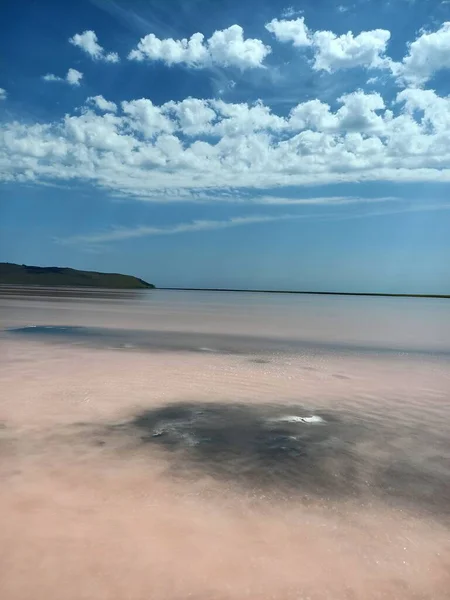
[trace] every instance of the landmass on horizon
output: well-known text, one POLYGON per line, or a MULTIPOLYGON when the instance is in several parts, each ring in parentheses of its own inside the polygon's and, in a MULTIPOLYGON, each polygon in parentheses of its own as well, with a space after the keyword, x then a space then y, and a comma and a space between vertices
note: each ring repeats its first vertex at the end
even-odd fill
POLYGON ((35 285, 57 287, 86 287, 116 289, 155 289, 154 285, 134 276, 115 273, 104 273, 92 271, 86 271, 69 268, 53 267, 43 267, 24 265, 20 265, 12 263, 0 263, 0 284, 19 285, 35 285))
MULTIPOLYGON (((115 273, 105 273, 93 271, 84 271, 71 268, 53 267, 42 267, 0 262, 0 285, 27 285, 31 286, 36 285, 46 287, 88 287, 110 289, 156 289, 155 285, 133 276, 115 273)), ((450 294, 427 294, 367 292, 324 291, 302 290, 252 289, 179 287, 160 287, 159 289, 169 291, 239 292, 252 293, 292 294, 315 295, 350 296, 403 297, 450 299, 450 294)))

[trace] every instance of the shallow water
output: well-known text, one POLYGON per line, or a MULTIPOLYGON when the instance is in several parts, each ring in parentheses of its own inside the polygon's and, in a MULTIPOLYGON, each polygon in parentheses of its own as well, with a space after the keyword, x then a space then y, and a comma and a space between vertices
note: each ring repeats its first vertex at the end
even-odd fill
POLYGON ((435 300, 160 292, 119 294, 36 291, 13 290, 0 296, 1 333, 0 408, 0 597, 7 599, 222 599, 445 599, 450 593, 450 302, 435 300))

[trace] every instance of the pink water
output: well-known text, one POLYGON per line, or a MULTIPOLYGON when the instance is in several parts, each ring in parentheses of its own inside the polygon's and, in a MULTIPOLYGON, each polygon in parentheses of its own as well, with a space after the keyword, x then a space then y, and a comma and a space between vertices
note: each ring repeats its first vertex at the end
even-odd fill
POLYGON ((445 599, 450 597, 450 353, 450 305, 439 301, 295 297, 211 295, 156 293, 138 298, 2 296, 0 303, 2 329, 35 325, 65 325, 95 327, 86 338, 69 330, 66 336, 0 333, 0 478, 0 598, 7 600, 100 600, 263 599, 445 599), (270 470, 234 431, 239 422, 227 413, 237 403, 257 419, 268 407, 283 414, 322 414, 330 431, 311 464, 309 454, 270 456, 270 470), (215 430, 227 439, 219 452, 215 438, 192 440, 192 422, 170 422, 170 446, 156 430, 144 431, 135 425, 138 416, 181 403, 222 417, 215 430), (108 337, 100 332, 113 329, 122 333, 108 337))

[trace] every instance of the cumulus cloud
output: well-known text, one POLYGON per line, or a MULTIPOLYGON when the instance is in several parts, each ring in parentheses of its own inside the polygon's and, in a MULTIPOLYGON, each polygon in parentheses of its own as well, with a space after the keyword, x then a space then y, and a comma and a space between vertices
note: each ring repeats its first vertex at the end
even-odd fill
POLYGON ((128 117, 128 123, 131 128, 146 138, 152 138, 155 134, 170 133, 175 129, 173 121, 164 114, 162 108, 153 104, 151 100, 142 98, 128 102, 122 102, 122 110, 128 117))
MULTIPOLYGON (((410 88, 400 92, 391 107, 380 94, 357 91, 342 96, 336 109, 317 99, 293 107, 288 115, 275 114, 262 102, 251 104, 193 98, 157 105, 145 98, 122 102, 114 112, 104 110, 110 104, 104 97, 91 98, 82 112, 68 115, 56 122, 34 124, 0 123, 0 160, 3 180, 50 182, 60 182, 78 179, 106 189, 115 194, 132 196, 151 201, 196 200, 206 198, 229 202, 241 189, 266 190, 261 196, 271 198, 260 203, 276 202, 267 190, 276 191, 280 186, 309 185, 363 181, 450 181, 450 99, 431 91, 410 88)), ((245 193, 241 200, 252 202, 245 193)))
POLYGON ((428 130, 436 134, 441 133, 446 136, 450 130, 450 97, 439 97, 434 90, 426 90, 414 88, 409 88, 404 90, 397 95, 397 103, 404 105, 405 112, 412 116, 418 111, 421 113, 421 120, 424 125, 428 127, 428 130))
POLYGON ((270 108, 266 106, 260 101, 252 105, 245 103, 236 104, 234 103, 227 103, 221 100, 215 100, 210 102, 211 107, 215 110, 218 120, 210 132, 221 137, 227 136, 232 137, 266 131, 280 131, 286 127, 285 120, 281 117, 272 113, 270 108))
POLYGON ((360 90, 342 96, 337 100, 342 105, 334 114, 328 104, 324 103, 317 99, 299 104, 290 111, 288 122, 289 128, 293 130, 310 130, 330 133, 349 132, 357 132, 367 134, 371 133, 384 134, 392 116, 391 111, 386 110, 383 115, 378 114, 385 109, 384 99, 377 93, 366 93, 360 90))
MULTIPOLYGON (((265 25, 266 29, 273 34, 280 43, 291 43, 298 48, 310 48, 313 54, 312 66, 314 70, 332 73, 339 70, 360 67, 371 69, 385 69, 397 78, 398 83, 410 86, 422 86, 438 71, 450 68, 450 21, 443 23, 437 31, 432 32, 422 31, 415 41, 409 44, 408 52, 401 62, 395 62, 385 54, 391 35, 390 31, 383 29, 364 31, 356 35, 351 31, 339 36, 331 31, 313 31, 308 28, 303 17, 295 19, 274 19, 265 25)), ((343 7, 337 7, 342 12, 343 7)))
POLYGON ((66 81, 70 84, 76 86, 80 85, 80 82, 83 77, 83 74, 79 71, 75 69, 71 68, 70 68, 66 76, 66 81))
POLYGON ((274 19, 265 25, 265 27, 269 32, 273 33, 276 39, 281 42, 292 42, 294 46, 300 47, 309 46, 311 45, 312 41, 309 34, 309 31, 305 23, 304 17, 293 20, 289 20, 283 19, 282 20, 274 19))
POLYGON ((262 67, 265 57, 271 52, 271 48, 258 39, 244 38, 244 30, 238 25, 233 25, 226 29, 215 31, 211 37, 205 41, 203 33, 195 33, 188 39, 175 40, 171 38, 165 39, 159 39, 152 33, 142 38, 135 49, 130 52, 128 56, 129 60, 145 61, 162 61, 168 65, 183 64, 194 67, 208 67, 214 65, 229 67, 236 67, 242 70, 250 68, 262 67))
POLYGON ((93 105, 100 110, 106 112, 117 112, 117 106, 114 102, 108 101, 101 95, 96 96, 87 98, 87 103, 93 105))
POLYGON ((75 69, 70 68, 67 73, 65 77, 60 77, 50 73, 43 76, 43 80, 50 82, 65 82, 71 85, 75 86, 79 86, 82 78, 83 78, 83 73, 75 69))
POLYGON ((385 55, 387 44, 390 38, 390 31, 379 29, 368 31, 364 31, 355 36, 351 31, 339 36, 330 31, 310 31, 306 25, 303 17, 293 20, 282 20, 274 19, 265 26, 275 37, 280 42, 290 42, 297 47, 312 47, 314 55, 313 68, 318 71, 324 70, 330 73, 340 69, 347 69, 361 66, 369 68, 388 68, 389 62, 385 55))
POLYGON ((337 111, 336 116, 340 129, 349 132, 372 133, 376 133, 381 135, 385 133, 392 115, 391 111, 384 111, 386 107, 383 99, 379 93, 373 93, 367 94, 361 91, 351 93, 344 95, 337 101, 344 105, 337 111), (381 114, 383 110, 384 114, 381 114))
POLYGON ((390 32, 382 29, 377 29, 370 31, 365 31, 355 36, 351 32, 338 36, 329 31, 316 31, 313 35, 313 45, 315 49, 315 54, 313 68, 318 71, 324 70, 330 73, 340 69, 346 69, 358 67, 377 68, 387 68, 388 60, 385 56, 386 47, 390 37, 390 32))
POLYGON ((399 80, 411 85, 419 86, 425 83, 437 72, 441 70, 450 68, 450 22, 445 22, 437 32, 423 32, 415 41, 410 44, 408 53, 404 58, 402 62, 393 64, 393 71, 399 80))
POLYGON ((94 60, 115 63, 119 62, 119 55, 115 52, 106 53, 103 47, 98 42, 97 34, 91 30, 87 30, 80 34, 76 34, 72 37, 68 39, 70 43, 78 47, 89 55, 94 60))
POLYGON ((1 88, 0 89, 0 101, 3 100, 5 100, 7 96, 7 93, 5 89, 1 88))
POLYGON ((207 100, 192 98, 187 98, 180 102, 169 102, 164 105, 165 113, 177 119, 182 130, 187 136, 194 136, 212 132, 212 123, 218 116, 207 100))

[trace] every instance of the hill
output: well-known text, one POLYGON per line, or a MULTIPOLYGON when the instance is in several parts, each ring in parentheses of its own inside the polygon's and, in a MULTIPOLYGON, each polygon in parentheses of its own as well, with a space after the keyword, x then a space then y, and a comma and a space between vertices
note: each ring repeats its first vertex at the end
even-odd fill
POLYGON ((132 276, 114 273, 103 273, 91 271, 83 271, 69 268, 51 267, 39 267, 35 266, 19 265, 11 263, 0 263, 0 284, 19 285, 36 285, 58 287, 58 286, 73 287, 87 287, 117 289, 150 289, 155 287, 154 285, 132 276))

